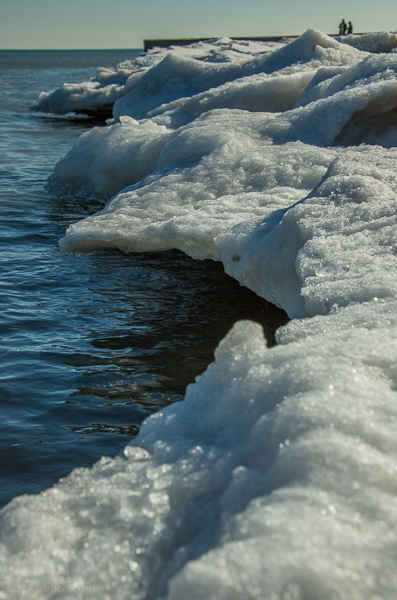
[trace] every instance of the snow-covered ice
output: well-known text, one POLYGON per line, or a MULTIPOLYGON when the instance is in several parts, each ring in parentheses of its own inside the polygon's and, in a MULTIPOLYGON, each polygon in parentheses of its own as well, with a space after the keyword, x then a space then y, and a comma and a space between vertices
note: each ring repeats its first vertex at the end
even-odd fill
POLYGON ((250 42, 239 42, 225 38, 198 43, 182 47, 171 46, 167 49, 154 48, 147 53, 143 53, 134 60, 127 60, 117 65, 113 68, 98 68, 96 77, 87 82, 77 83, 66 83, 60 88, 51 92, 42 92, 36 105, 31 109, 46 113, 65 114, 71 112, 92 115, 100 115, 110 113, 114 103, 128 93, 135 87, 146 72, 169 55, 198 61, 225 62, 230 62, 234 63, 246 60, 257 54, 270 51, 283 44, 261 44, 250 42))
POLYGON ((278 346, 268 349, 260 326, 247 321, 237 323, 217 348, 214 362, 187 390, 185 400, 146 419, 138 436, 117 459, 104 458, 90 469, 79 469, 41 495, 17 497, 1 511, 0 571, 5 600, 18 600, 27 589, 30 598, 191 600, 395 600, 397 591, 397 435, 397 85, 397 62, 394 33, 338 41, 311 29, 295 41, 264 48, 225 41, 152 53, 132 87, 114 104, 114 119, 107 127, 91 129, 56 167, 48 187, 53 193, 100 197, 109 201, 102 211, 70 227, 60 244, 65 251, 87 251, 110 245, 130 252, 179 248, 193 257, 221 260, 228 274, 287 311, 292 321, 277 332, 278 346))

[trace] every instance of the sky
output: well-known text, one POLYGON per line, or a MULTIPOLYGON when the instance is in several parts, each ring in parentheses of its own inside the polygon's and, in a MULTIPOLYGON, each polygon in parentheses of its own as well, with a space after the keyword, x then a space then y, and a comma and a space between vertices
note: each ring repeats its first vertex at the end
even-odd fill
POLYGON ((373 0, 339 0, 325 2, 320 0, 101 0, 0 0, 0 49, 79 49, 114 48, 142 48, 144 39, 207 37, 241 37, 291 35, 298 35, 311 26, 328 33, 337 33, 337 26, 342 17, 353 22, 355 32, 397 31, 397 4, 391 0, 378 0, 375 11, 373 0))

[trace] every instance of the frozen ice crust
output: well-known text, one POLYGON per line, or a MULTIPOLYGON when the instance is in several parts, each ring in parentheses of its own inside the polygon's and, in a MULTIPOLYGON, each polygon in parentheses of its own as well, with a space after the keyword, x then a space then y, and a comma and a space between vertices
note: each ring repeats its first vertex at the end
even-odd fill
POLYGON ((104 457, 91 468, 77 469, 43 494, 16 498, 0 512, 0 599, 28 598, 75 600, 250 600, 395 600, 397 591, 396 558, 397 492, 396 475, 397 371, 396 54, 371 54, 395 47, 395 35, 349 36, 339 41, 311 29, 295 41, 266 47, 220 40, 204 45, 156 52, 130 75, 130 91, 114 104, 114 122, 85 133, 67 156, 59 162, 49 184, 53 193, 100 197, 110 201, 101 212, 71 226, 60 243, 65 251, 90 251, 107 245, 131 252, 179 248, 194 258, 221 260, 230 276, 287 311, 292 321, 277 331, 278 346, 268 349, 260 326, 248 321, 237 322, 217 348, 213 364, 187 388, 185 400, 148 417, 134 441, 115 459, 104 457))
MULTIPOLYGON (((0 552, 8 600, 20 599, 19 590, 62 589, 61 598, 141 598, 194 599, 286 598, 321 598, 328 600, 345 596, 357 599, 394 598, 396 589, 393 527, 397 517, 395 476, 396 372, 391 365, 396 364, 396 327, 386 320, 372 331, 356 321, 353 334, 348 316, 342 308, 341 315, 324 316, 306 337, 295 339, 294 327, 286 333, 289 342, 268 350, 259 325, 248 322, 238 322, 216 351, 214 363, 187 390, 185 401, 174 405, 146 420, 135 443, 116 459, 104 458, 91 469, 76 469, 71 475, 40 495, 15 498, 1 513, 2 540, 0 552)), ((373 312, 382 322, 382 310, 373 304, 373 312)), ((50 591, 29 597, 54 598, 50 591)))

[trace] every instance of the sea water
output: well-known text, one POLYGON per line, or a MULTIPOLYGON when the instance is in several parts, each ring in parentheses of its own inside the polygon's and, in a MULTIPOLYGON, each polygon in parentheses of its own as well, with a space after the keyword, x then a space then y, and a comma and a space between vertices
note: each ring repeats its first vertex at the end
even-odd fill
POLYGON ((2 505, 18 494, 43 490, 76 466, 89 465, 104 455, 118 454, 131 436, 135 436, 143 420, 164 405, 182 399, 186 388, 213 358, 213 350, 237 318, 255 318, 273 331, 286 317, 224 275, 218 264, 193 261, 178 251, 164 254, 126 255, 117 251, 101 251, 87 255, 72 255, 59 250, 58 241, 69 224, 99 208, 100 202, 57 198, 48 194, 43 188, 56 163, 75 143, 80 135, 97 123, 101 128, 105 122, 72 116, 59 118, 32 113, 29 109, 42 91, 58 87, 66 81, 83 81, 95 76, 98 64, 105 67, 139 55, 139 50, 114 51, 0 51, 1 155, 1 368, 1 474, 0 501, 2 505), (224 299, 221 306, 218 301, 220 292, 224 299))
MULTIPOLYGON (((108 125, 87 130, 56 165, 47 185, 51 199, 76 208, 59 246, 68 260, 97 263, 104 256, 129 257, 183 251, 216 278, 216 303, 226 313, 220 266, 244 286, 284 309, 293 320, 277 329, 275 346, 270 334, 251 318, 239 319, 218 345, 212 364, 186 388, 184 400, 161 407, 141 424, 139 433, 116 457, 103 457, 91 468, 79 468, 39 495, 18 496, 1 511, 0 564, 4 598, 124 599, 265 600, 394 600, 397 591, 396 562, 397 487, 396 483, 397 371, 397 181, 395 170, 397 155, 396 34, 390 33, 333 39, 311 28, 296 40, 264 45, 220 39, 181 48, 159 49, 112 69, 100 69, 94 79, 43 92, 34 108, 45 113, 103 115, 114 101, 108 125), (93 214, 79 216, 79 206, 93 214)), ((172 363, 180 375, 180 359, 172 355, 172 363)), ((175 315, 174 291, 167 294, 175 315)))

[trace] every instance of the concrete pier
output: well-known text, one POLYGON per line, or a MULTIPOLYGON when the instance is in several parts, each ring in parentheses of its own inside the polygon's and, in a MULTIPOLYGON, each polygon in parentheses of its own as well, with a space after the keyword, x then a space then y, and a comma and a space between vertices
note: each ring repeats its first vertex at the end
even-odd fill
MULTIPOLYGON (((147 51, 155 47, 159 47, 164 48, 168 47, 172 45, 179 46, 187 45, 204 41, 208 41, 212 39, 219 39, 217 38, 184 38, 180 39, 168 39, 148 40, 144 40, 144 50, 147 51)), ((272 42, 277 42, 283 39, 294 39, 298 37, 296 34, 291 36, 283 36, 261 37, 232 37, 231 39, 238 41, 246 40, 249 41, 272 42)))

